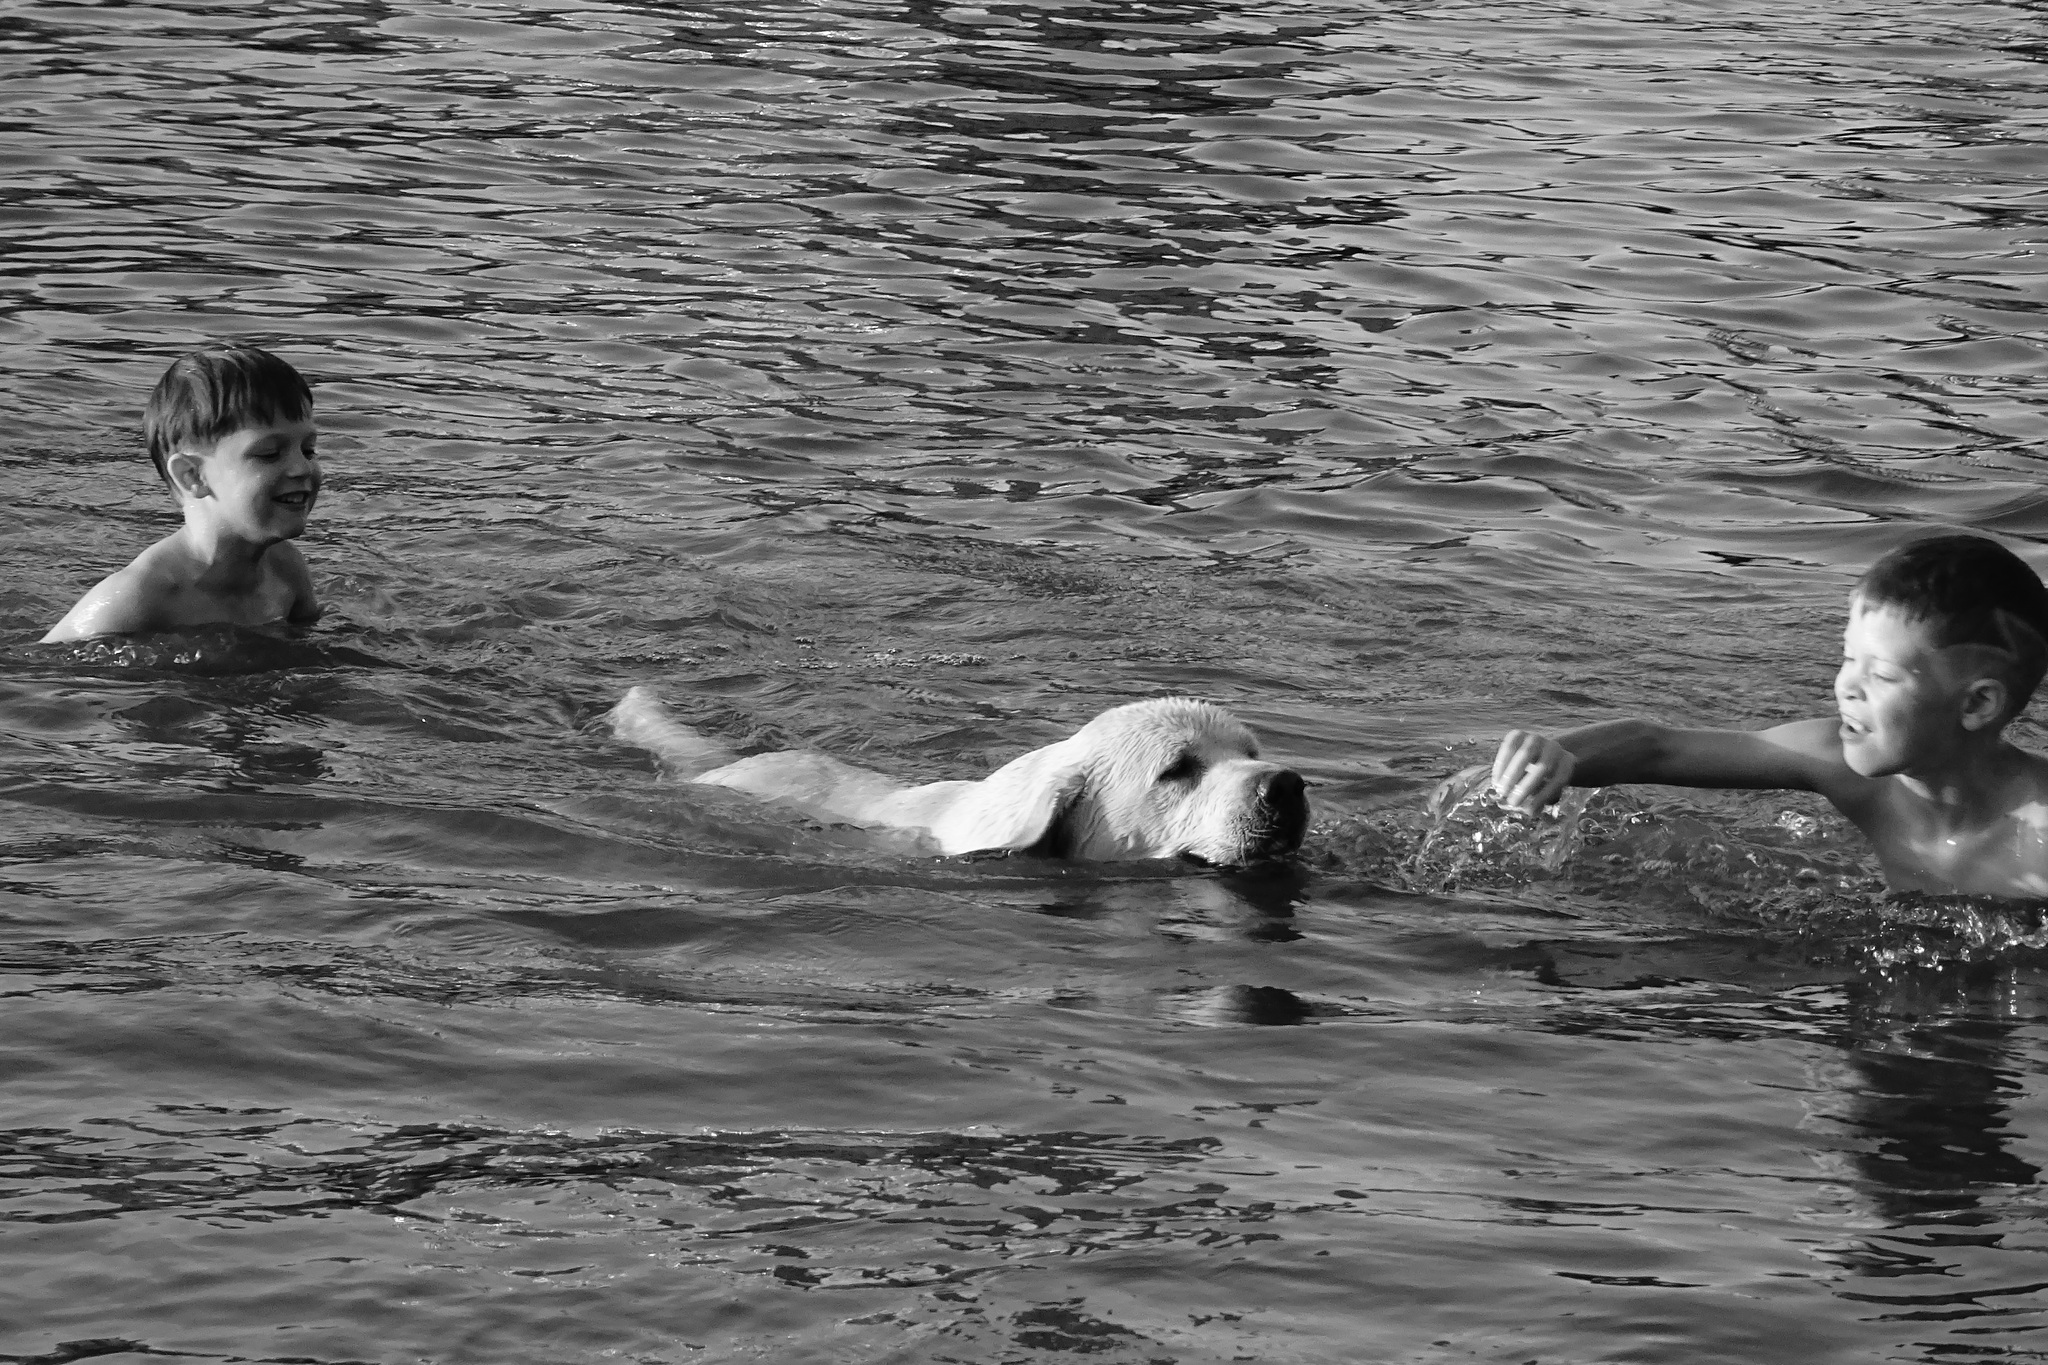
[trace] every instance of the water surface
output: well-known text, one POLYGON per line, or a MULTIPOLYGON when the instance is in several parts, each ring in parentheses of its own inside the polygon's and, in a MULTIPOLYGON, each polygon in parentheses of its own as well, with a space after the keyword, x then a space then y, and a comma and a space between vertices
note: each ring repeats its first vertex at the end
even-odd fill
POLYGON ((368 3, 31 5, 0 18, 9 96, 0 153, 0 484, 10 493, 0 623, 0 1359, 396 1361, 1936 1361, 2041 1357, 2046 933, 2030 908, 1887 902, 1856 836, 1804 798, 1620 790, 1594 799, 1577 843, 1473 822, 1426 840, 1428 792, 1510 728, 1626 714, 1752 726, 1826 710, 1846 588, 1874 555, 1929 527, 1977 528, 2045 565, 2041 9, 2004 3, 935 3, 368 3), (1230 705, 1312 780, 1318 820, 1298 863, 1237 873, 927 858, 666 782, 600 719, 637 682, 736 746, 809 745, 907 777, 973 776, 1123 700, 1178 691, 1230 705), (139 443, 141 400, 170 356, 210 338, 271 346, 315 381, 328 484, 305 542, 331 613, 311 636, 45 648, 32 643, 84 588, 175 524, 139 443))

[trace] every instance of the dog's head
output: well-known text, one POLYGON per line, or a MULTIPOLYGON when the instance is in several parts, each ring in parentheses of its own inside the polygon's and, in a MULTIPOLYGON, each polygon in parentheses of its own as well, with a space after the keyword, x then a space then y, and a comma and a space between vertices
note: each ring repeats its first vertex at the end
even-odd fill
POLYGON ((1220 707, 1190 699, 1170 698, 1128 704, 1101 714, 1071 738, 1022 756, 982 781, 933 831, 950 854, 1003 847, 1087 860, 1121 860, 1181 857, 1227 867, 1279 856, 1298 848, 1309 818, 1304 783, 1296 772, 1259 760, 1257 741, 1245 726, 1220 707))

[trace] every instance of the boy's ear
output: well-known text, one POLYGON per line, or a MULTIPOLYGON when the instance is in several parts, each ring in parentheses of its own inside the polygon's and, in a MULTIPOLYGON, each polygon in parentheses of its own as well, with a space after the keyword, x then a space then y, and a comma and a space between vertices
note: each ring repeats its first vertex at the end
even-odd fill
POLYGON ((202 456, 188 449, 180 448, 172 452, 165 461, 166 474, 173 491, 182 496, 205 497, 209 492, 205 479, 205 462, 202 456))
POLYGON ((1964 686, 1962 694, 1962 723, 1965 730, 1976 731, 1994 727, 2005 719, 2009 693, 2006 683, 2000 679, 1986 676, 1975 679, 1964 686))

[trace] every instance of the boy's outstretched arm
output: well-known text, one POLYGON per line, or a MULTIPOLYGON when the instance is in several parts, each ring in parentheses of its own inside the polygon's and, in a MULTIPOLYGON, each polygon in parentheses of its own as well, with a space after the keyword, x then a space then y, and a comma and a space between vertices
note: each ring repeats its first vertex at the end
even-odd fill
POLYGON ((1494 789, 1502 805, 1533 814, 1557 799, 1568 786, 1592 787, 1631 783, 1730 788, 1776 788, 1812 790, 1837 798, 1841 778, 1851 777, 1841 757, 1837 721, 1830 717, 1795 722, 1760 731, 1684 730, 1635 719, 1605 722, 1572 730, 1555 738, 1528 731, 1510 731, 1497 750, 1493 768, 1494 789))

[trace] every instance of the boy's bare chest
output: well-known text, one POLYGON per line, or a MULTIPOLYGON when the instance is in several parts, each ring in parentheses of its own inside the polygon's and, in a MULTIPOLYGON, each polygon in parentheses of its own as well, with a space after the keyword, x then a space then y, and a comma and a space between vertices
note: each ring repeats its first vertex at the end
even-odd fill
POLYGON ((251 576, 249 582, 223 585, 194 582, 181 585, 164 603, 170 628, 220 623, 250 626, 266 624, 287 617, 294 602, 294 589, 282 574, 266 570, 251 576))
POLYGON ((1908 799, 1891 800, 1881 822, 1870 831, 1892 888, 1939 893, 2037 898, 2048 897, 2048 802, 2031 801, 1976 825, 1961 827, 1935 819, 1908 799))

